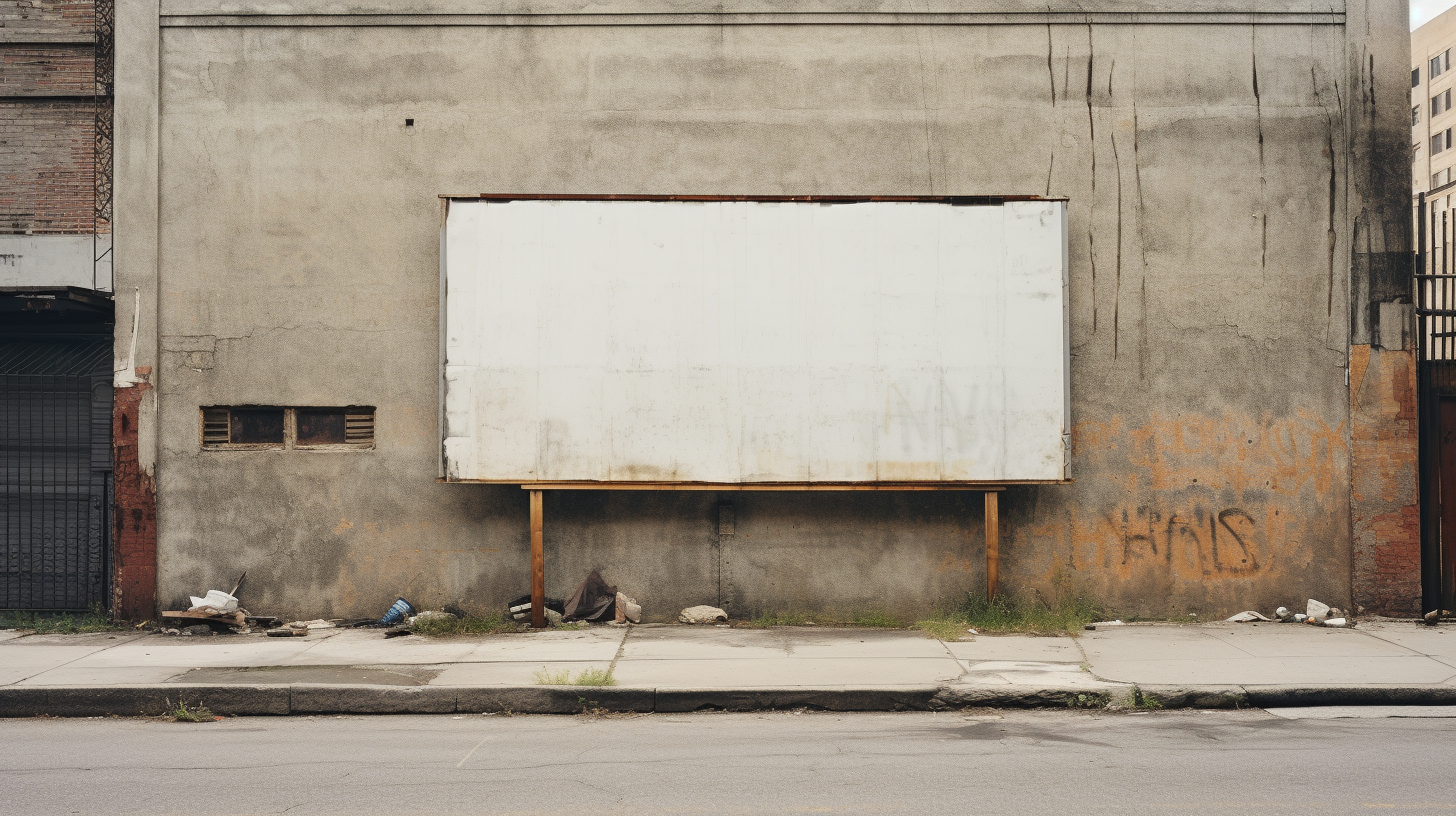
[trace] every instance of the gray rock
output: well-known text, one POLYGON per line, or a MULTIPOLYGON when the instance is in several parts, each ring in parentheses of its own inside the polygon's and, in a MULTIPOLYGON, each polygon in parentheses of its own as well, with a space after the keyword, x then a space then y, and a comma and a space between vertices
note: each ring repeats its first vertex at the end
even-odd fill
POLYGON ((699 605, 684 609, 680 614, 679 621, 688 624, 707 624, 728 621, 728 616, 724 610, 706 605, 699 605))

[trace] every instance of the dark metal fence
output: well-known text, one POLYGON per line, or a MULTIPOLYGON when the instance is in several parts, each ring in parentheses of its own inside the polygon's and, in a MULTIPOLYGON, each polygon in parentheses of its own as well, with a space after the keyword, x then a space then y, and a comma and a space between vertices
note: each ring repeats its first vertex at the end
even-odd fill
POLYGON ((0 610, 77 611, 106 606, 109 582, 112 378, 112 344, 109 337, 0 339, 0 610))

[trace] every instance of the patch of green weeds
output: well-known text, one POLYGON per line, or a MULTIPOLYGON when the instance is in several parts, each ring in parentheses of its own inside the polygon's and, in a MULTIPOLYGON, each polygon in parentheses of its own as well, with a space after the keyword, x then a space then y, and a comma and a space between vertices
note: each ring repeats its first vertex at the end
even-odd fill
POLYGON ((549 671, 544 667, 534 673, 535 682, 540 685, 570 685, 570 670, 549 671))
POLYGON ((168 709, 163 716, 174 722, 210 722, 221 719, 200 702, 194 706, 190 706, 183 700, 179 698, 179 702, 176 707, 172 708, 169 698, 166 702, 168 709))
POLYGON ((519 627, 514 622, 508 621, 499 615, 479 617, 475 616, 457 617, 434 617, 416 621, 410 628, 414 634, 436 637, 444 637, 506 633, 519 631, 519 627))
POLYGON ((817 623, 806 614, 794 612, 774 612, 760 615, 738 624, 746 628, 769 628, 777 626, 800 626, 810 623, 817 623))
POLYGON ((958 639, 974 628, 979 633, 1012 633, 1042 635, 1077 634, 1086 624, 1105 618, 1105 613, 1099 604, 1076 591, 1068 577, 1059 574, 1053 577, 1052 588, 1046 596, 1035 589, 1020 591, 1005 590, 990 598, 982 594, 968 593, 960 604, 939 610, 932 618, 918 622, 915 627, 941 639, 958 639))
POLYGON ((923 631, 929 636, 944 641, 956 641, 968 635, 969 624, 963 615, 952 613, 941 613, 934 617, 916 622, 912 628, 923 631))
POLYGON ((591 668, 583 670, 573 679, 569 669, 550 671, 544 667, 534 673, 535 682, 540 685, 612 686, 617 685, 611 669, 597 669, 591 668))
POLYGON ((0 629, 24 629, 33 630, 38 634, 77 634, 119 631, 122 627, 117 625, 103 609, 98 606, 93 608, 90 612, 77 614, 61 613, 8 612, 0 613, 0 629))
POLYGON ((849 625, 857 627, 872 628, 904 628, 904 623, 887 612, 881 611, 858 612, 850 618, 849 625))
POLYGON ((616 682, 611 669, 585 669, 573 681, 573 685, 584 686, 615 686, 616 682))
POLYGON ((1113 703, 1109 694, 1098 692, 1079 692, 1074 694, 1068 694, 1067 701, 1068 708, 1077 709, 1104 709, 1113 703))
POLYGON ((1162 703, 1157 699, 1144 695, 1140 687, 1134 686, 1131 693, 1130 708, 1138 710, 1161 710, 1163 707, 1162 703))

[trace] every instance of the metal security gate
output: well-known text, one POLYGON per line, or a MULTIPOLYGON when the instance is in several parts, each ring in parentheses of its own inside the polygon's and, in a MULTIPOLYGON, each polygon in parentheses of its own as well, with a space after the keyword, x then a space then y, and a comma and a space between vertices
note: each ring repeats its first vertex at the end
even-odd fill
POLYGON ((109 336, 0 337, 0 610, 79 611, 107 606, 109 584, 112 379, 112 342, 109 336))

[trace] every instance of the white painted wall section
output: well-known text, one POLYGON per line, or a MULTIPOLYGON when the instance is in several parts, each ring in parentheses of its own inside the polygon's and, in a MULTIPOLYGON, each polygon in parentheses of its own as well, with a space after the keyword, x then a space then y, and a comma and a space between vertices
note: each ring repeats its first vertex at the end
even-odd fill
POLYGON ((73 287, 108 292, 112 291, 112 272, 109 252, 111 235, 0 235, 0 287, 27 286, 73 287))
POLYGON ((1065 201, 1029 201, 975 207, 929 202, 824 203, 455 200, 444 226, 444 471, 452 480, 759 483, 966 482, 1054 481, 1066 478, 1068 414, 1065 201))

